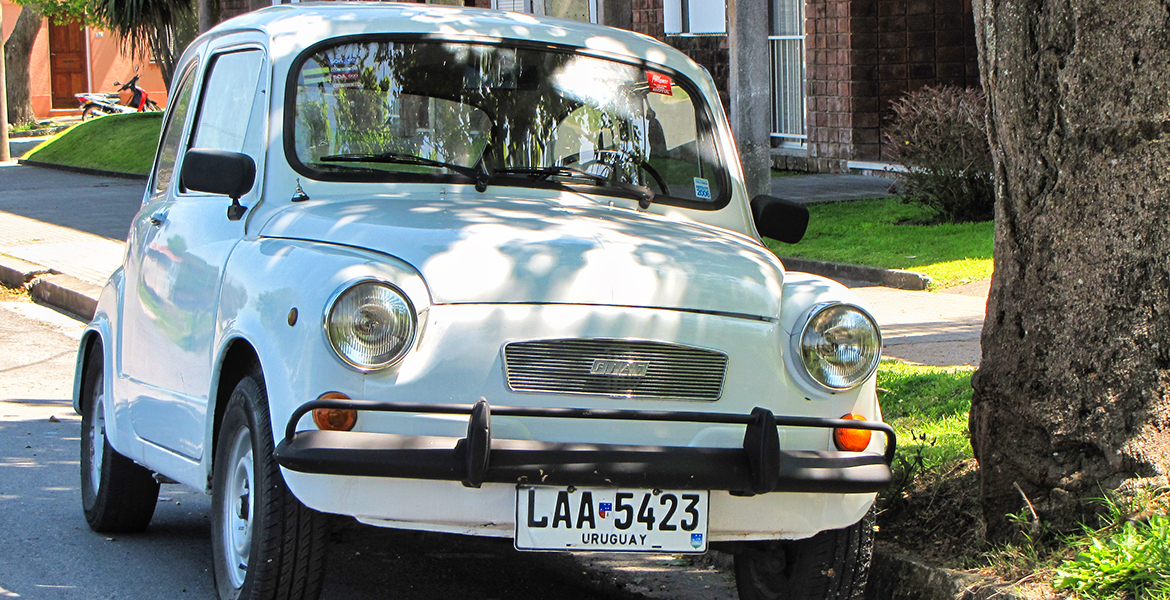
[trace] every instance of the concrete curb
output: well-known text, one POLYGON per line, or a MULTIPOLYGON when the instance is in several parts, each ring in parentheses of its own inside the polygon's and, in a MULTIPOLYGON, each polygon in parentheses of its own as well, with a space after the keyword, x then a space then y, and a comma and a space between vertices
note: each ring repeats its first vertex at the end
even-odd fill
POLYGON ((1019 596, 1007 586, 990 582, 976 575, 947 569, 927 564, 913 557, 877 549, 874 553, 865 600, 1020 600, 1019 596))
POLYGON ((126 179, 140 180, 144 181, 148 179, 147 175, 109 171, 49 163, 31 160, 21 159, 17 159, 17 164, 59 170, 88 175, 111 177, 126 179))
POLYGON ((0 256, 0 284, 10 288, 24 288, 31 280, 40 275, 53 274, 53 270, 12 257, 0 256))
POLYGON ((81 321, 87 323, 92 319, 96 311, 97 299, 101 292, 101 288, 64 274, 50 274, 37 277, 27 285, 30 295, 36 300, 76 317, 81 321))
POLYGON ((871 283, 888 287, 916 291, 927 290, 933 281, 930 277, 915 272, 827 262, 793 257, 779 257, 787 270, 807 272, 835 279, 841 279, 871 283))
POLYGON ((26 289, 34 300, 67 314, 83 322, 89 322, 95 313, 97 300, 101 292, 101 288, 51 269, 8 256, 0 256, 0 283, 8 287, 26 289))

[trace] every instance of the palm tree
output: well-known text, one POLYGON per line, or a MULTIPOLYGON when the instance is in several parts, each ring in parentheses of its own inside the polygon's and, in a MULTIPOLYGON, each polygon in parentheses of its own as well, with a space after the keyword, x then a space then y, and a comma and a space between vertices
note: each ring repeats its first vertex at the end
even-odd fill
POLYGON ((88 0, 89 12, 101 26, 113 32, 134 55, 142 55, 148 50, 158 64, 168 89, 174 74, 175 65, 182 52, 195 36, 196 30, 194 7, 192 0, 88 0))

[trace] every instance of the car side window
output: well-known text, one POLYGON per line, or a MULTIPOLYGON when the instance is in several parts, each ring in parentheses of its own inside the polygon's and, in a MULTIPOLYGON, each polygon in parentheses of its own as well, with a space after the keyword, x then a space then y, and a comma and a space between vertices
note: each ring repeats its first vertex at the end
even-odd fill
POLYGON ((153 194, 160 194, 165 192, 172 178, 183 131, 192 95, 193 83, 197 64, 192 64, 183 74, 169 108, 168 118, 161 139, 153 190, 153 194))
POLYGON ((191 147, 239 152, 258 158, 263 144, 264 119, 262 114, 254 115, 257 98, 266 91, 262 75, 265 54, 259 50, 246 50, 222 54, 216 57, 210 67, 210 74, 203 92, 198 117, 191 143, 191 147))

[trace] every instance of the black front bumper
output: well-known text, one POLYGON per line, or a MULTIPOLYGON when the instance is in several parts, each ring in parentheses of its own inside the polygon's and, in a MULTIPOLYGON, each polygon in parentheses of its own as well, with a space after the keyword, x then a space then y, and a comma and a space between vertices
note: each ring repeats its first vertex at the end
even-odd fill
POLYGON ((286 469, 308 473, 457 481, 474 488, 485 482, 500 483, 710 490, 723 490, 742 495, 778 492, 864 493, 880 491, 889 485, 896 441, 893 429, 881 422, 777 416, 758 406, 750 415, 690 412, 503 407, 492 408, 482 399, 473 405, 439 405, 343 400, 316 400, 299 407, 289 419, 285 438, 274 451, 277 462, 286 469), (743 448, 710 448, 554 443, 523 440, 491 440, 490 416, 686 422, 746 425, 743 448), (460 438, 311 430, 295 431, 302 416, 317 408, 342 408, 366 411, 469 415, 468 436, 460 438), (781 451, 778 433, 779 426, 863 429, 885 433, 887 440, 885 455, 848 452, 781 451))

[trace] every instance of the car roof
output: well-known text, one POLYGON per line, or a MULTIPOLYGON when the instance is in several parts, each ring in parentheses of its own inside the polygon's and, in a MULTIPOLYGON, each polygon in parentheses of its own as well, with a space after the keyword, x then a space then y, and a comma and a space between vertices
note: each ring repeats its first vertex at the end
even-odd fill
POLYGON ((685 55, 654 39, 639 33, 569 20, 518 13, 473 8, 393 2, 309 2, 274 6, 248 13, 222 23, 207 33, 211 38, 239 31, 258 30, 265 32, 273 41, 274 60, 296 54, 315 43, 332 38, 378 33, 405 34, 486 40, 519 40, 580 48, 587 52, 628 58, 661 65, 687 72, 701 69, 685 55))

